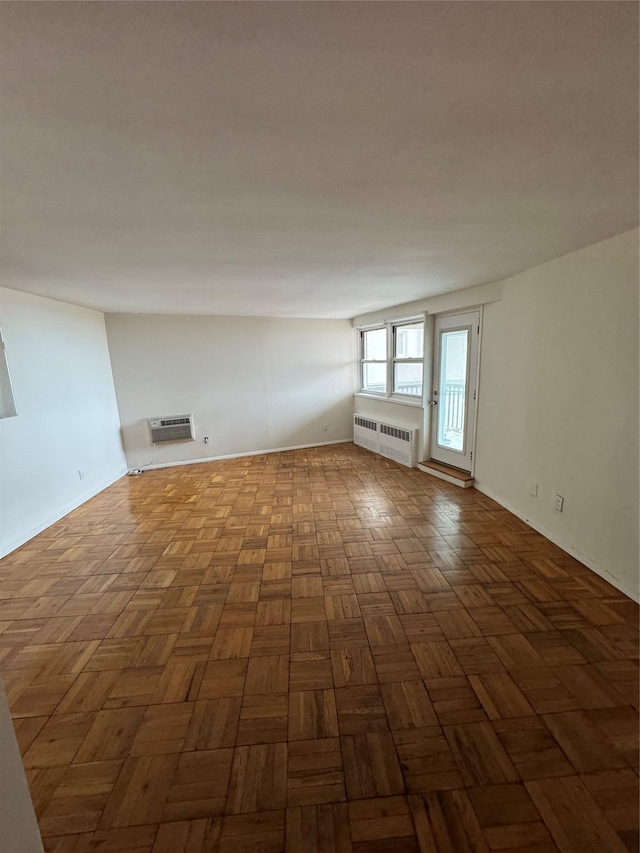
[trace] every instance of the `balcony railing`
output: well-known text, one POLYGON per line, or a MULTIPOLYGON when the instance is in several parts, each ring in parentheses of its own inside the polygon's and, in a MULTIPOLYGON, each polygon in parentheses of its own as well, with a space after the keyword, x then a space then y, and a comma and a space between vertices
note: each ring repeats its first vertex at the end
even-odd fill
POLYGON ((464 427, 465 405, 465 383, 446 383, 442 391, 440 399, 440 404, 444 409, 444 428, 448 430, 462 431, 464 427))
POLYGON ((396 393, 414 396, 422 396, 422 382, 398 382, 395 392, 396 393))
POLYGON ((438 418, 438 443, 449 446, 453 449, 462 450, 466 407, 465 383, 446 383, 442 388, 438 401, 440 410, 438 418))
MULTIPOLYGON (((394 393, 420 397, 422 396, 422 382, 401 382, 396 385, 394 393)), ((372 383, 366 388, 361 389, 366 393, 385 393, 386 389, 385 385, 372 383)))
MULTIPOLYGON (((439 418, 439 434, 442 441, 447 444, 452 443, 457 444, 463 433, 466 408, 465 403, 465 383, 451 383, 444 384, 439 397, 439 407, 441 411, 439 418)), ((422 396, 422 384, 418 382, 402 382, 396 386, 395 393, 418 397, 422 396)), ((384 385, 380 384, 372 384, 363 390, 374 393, 385 393, 386 389, 384 385)))

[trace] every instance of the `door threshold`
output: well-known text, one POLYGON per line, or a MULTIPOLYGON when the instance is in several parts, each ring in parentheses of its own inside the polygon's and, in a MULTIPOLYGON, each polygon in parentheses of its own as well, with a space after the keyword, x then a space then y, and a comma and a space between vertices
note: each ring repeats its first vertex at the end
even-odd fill
POLYGON ((431 460, 418 463, 417 468, 431 475, 457 486, 464 488, 470 488, 473 484, 473 476, 469 473, 441 463, 431 460))

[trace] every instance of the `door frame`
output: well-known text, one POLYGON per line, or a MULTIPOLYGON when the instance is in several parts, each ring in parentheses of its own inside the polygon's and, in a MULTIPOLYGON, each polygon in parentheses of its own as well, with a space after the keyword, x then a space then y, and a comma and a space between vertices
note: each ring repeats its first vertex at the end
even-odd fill
MULTIPOLYGON (((476 444, 478 413, 480 398, 480 375, 483 329, 483 305, 476 305, 431 315, 434 321, 431 357, 431 397, 433 401, 433 392, 439 379, 436 375, 436 370, 439 366, 439 361, 436 357, 436 350, 439 345, 439 336, 436 332, 435 327, 436 320, 477 312, 479 329, 477 335, 477 356, 474 375, 469 374, 469 382, 475 382, 475 404, 468 427, 468 440, 470 452, 470 475, 474 476, 476 461, 476 444)), ((431 452, 434 445, 434 437, 437 426, 437 413, 433 411, 436 407, 427 400, 425 407, 429 423, 425 425, 425 432, 428 437, 428 455, 435 462, 431 452)), ((449 462, 439 464, 447 464, 454 466, 449 462)))

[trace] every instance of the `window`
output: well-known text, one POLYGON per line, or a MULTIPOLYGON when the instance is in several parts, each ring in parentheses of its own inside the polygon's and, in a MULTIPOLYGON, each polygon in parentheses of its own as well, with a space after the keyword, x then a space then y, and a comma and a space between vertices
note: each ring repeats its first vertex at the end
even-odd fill
POLYGON ((0 332, 0 419, 13 417, 17 415, 14 399, 3 340, 0 332))
POLYGON ((361 332, 362 347, 361 354, 361 390, 370 393, 377 393, 386 394, 387 386, 387 328, 383 327, 367 330, 361 332))
POLYGON ((423 354, 424 322, 413 322, 393 325, 393 331, 394 353, 393 358, 393 393, 422 397, 423 369, 423 354))
POLYGON ((360 392, 388 397, 404 397, 422 399, 423 373, 424 324, 420 318, 404 321, 393 321, 360 330, 360 392))

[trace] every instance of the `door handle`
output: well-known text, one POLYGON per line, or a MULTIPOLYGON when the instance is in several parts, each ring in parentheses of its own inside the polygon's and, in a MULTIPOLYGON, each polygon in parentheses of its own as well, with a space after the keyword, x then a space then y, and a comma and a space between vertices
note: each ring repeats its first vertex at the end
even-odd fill
POLYGON ((438 403, 438 401, 436 400, 432 401, 430 401, 429 400, 428 405, 432 406, 436 406, 438 403))

